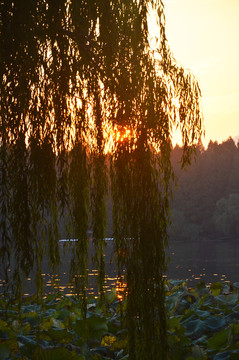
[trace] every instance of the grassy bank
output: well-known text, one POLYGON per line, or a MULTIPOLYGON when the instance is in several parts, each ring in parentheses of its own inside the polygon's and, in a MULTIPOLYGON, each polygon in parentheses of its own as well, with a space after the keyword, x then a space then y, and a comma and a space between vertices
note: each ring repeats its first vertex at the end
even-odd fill
MULTIPOLYGON (((0 359, 5 360, 9 359, 58 360, 90 360, 113 359, 123 360, 128 358, 127 345, 127 333, 120 315, 124 310, 127 301, 120 301, 114 289, 106 297, 104 305, 97 299, 89 297, 87 305, 87 316, 84 320, 77 298, 56 294, 47 296, 41 305, 37 303, 35 297, 26 298, 22 306, 22 313, 19 314, 18 305, 10 302, 4 296, 0 300, 0 359)), ((170 359, 175 360, 211 359, 216 360, 239 359, 239 283, 230 284, 214 283, 209 287, 202 283, 190 290, 185 282, 169 281, 166 286, 167 291, 166 306, 168 317, 168 338, 170 359)))

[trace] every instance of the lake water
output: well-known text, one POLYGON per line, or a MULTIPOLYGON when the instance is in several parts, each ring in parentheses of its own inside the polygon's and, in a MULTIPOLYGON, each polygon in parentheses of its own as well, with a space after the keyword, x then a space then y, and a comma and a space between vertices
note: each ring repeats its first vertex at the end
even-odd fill
POLYGON ((169 245, 170 261, 168 268, 168 278, 179 279, 185 279, 193 285, 198 281, 203 280, 207 283, 218 281, 229 282, 239 282, 239 239, 233 241, 226 239, 218 241, 210 240, 211 241, 205 239, 199 242, 191 242, 187 243, 179 242, 173 242, 169 245))
MULTIPOLYGON (((202 280, 209 284, 216 281, 229 282, 239 282, 239 239, 233 241, 224 239, 219 241, 205 240, 198 242, 170 242, 167 250, 167 254, 170 258, 167 274, 167 279, 183 280, 187 280, 190 287, 202 280)), ((69 277, 70 255, 69 250, 64 251, 62 245, 60 245, 61 262, 59 268, 59 276, 56 278, 59 280, 60 290, 66 294, 71 294, 73 289, 69 283, 69 277)), ((108 239, 105 254, 105 259, 107 279, 107 289, 110 290, 112 286, 117 287, 117 269, 113 259, 113 252, 114 242, 108 239)), ((89 287, 88 292, 95 295, 97 286, 97 271, 90 259, 89 266, 89 287)), ((51 274, 49 272, 47 262, 43 263, 43 275, 45 286, 45 293, 53 292, 53 283, 51 274)), ((32 275, 25 281, 24 292, 27 295, 35 292, 34 279, 34 275, 32 275)), ((93 254, 93 247, 90 242, 89 254, 93 254)), ((0 280, 0 287, 4 285, 3 280, 0 280)), ((1 273, 0 278, 3 279, 3 275, 1 273)))

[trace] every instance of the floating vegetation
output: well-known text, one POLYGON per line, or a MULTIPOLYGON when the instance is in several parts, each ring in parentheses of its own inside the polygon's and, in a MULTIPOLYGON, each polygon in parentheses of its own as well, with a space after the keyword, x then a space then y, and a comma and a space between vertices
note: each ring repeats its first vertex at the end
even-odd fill
MULTIPOLYGON (((22 305, 22 313, 19 315, 17 303, 9 305, 7 298, 1 298, 0 303, 1 318, 0 323, 0 358, 4 360, 13 359, 36 360, 40 359, 75 360, 128 359, 128 332, 124 327, 121 314, 126 308, 126 300, 119 299, 117 293, 115 289, 106 295, 104 304, 96 298, 88 298, 86 319, 84 317, 76 297, 56 294, 47 296, 42 306, 37 303, 34 296, 25 299, 22 305)), ((188 288, 185 281, 168 281, 166 285, 166 298, 165 303, 167 318, 167 333, 169 348, 169 359, 177 360, 209 359, 216 360, 239 359, 239 283, 227 284, 217 282, 207 286, 202 282, 197 284, 195 288, 188 288)))

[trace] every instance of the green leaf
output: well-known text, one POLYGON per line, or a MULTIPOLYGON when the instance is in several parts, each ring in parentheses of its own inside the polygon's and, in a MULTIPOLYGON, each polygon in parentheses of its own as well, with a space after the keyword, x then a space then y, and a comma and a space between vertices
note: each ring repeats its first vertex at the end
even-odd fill
POLYGON ((37 347, 41 347, 39 345, 35 343, 29 343, 31 342, 27 343, 23 345, 21 344, 20 346, 21 354, 25 356, 30 359, 32 359, 32 356, 37 347))
POLYGON ((205 318, 209 317, 211 313, 208 311, 206 310, 202 311, 204 310, 195 309, 195 313, 201 318, 205 318))
POLYGON ((237 303, 238 299, 238 294, 236 293, 231 293, 233 294, 223 295, 219 295, 214 298, 220 303, 224 305, 228 305, 227 306, 231 305, 235 305, 237 303))
POLYGON ((0 359, 3 360, 8 359, 12 353, 14 353, 18 351, 19 346, 17 341, 13 339, 9 339, 11 340, 7 340, 0 343, 0 359))
POLYGON ((37 312, 33 311, 35 312, 31 311, 33 312, 29 312, 25 314, 24 313, 24 317, 25 321, 26 321, 32 326, 36 326, 36 325, 38 321, 38 316, 39 316, 37 312))
POLYGON ((14 337, 15 335, 12 329, 8 324, 8 323, 0 319, 0 339, 8 339, 10 337, 14 337))
POLYGON ((90 337, 98 339, 99 338, 106 332, 108 331, 107 320, 104 318, 93 316, 83 320, 77 320, 75 325, 73 325, 73 328, 76 333, 80 336, 84 338, 88 338, 90 337))
POLYGON ((94 331, 103 330, 107 331, 108 329, 107 322, 108 321, 104 318, 99 317, 93 316, 89 318, 88 317, 87 321, 90 328, 94 331))
POLYGON ((202 336, 204 333, 206 329, 206 325, 202 320, 198 319, 197 320, 193 320, 185 322, 184 322, 183 326, 187 327, 186 328, 185 336, 195 337, 197 338, 202 336))
POLYGON ((45 304, 48 306, 52 306, 51 307, 56 304, 56 294, 48 294, 45 300, 45 304))
POLYGON ((223 329, 223 330, 219 332, 214 334, 208 341, 208 348, 210 349, 217 350, 221 350, 229 344, 230 344, 232 337, 232 329, 230 328, 226 329, 223 329))
POLYGON ((56 319, 55 318, 51 316, 52 317, 50 317, 43 319, 42 325, 41 326, 41 330, 46 330, 53 327, 57 329, 61 329, 65 328, 65 326, 60 320, 56 319))
POLYGON ((59 320, 52 317, 51 319, 52 321, 52 326, 59 330, 65 328, 64 324, 59 320))
POLYGON ((88 338, 89 336, 89 328, 88 328, 86 320, 77 320, 75 324, 72 327, 76 334, 80 336, 81 337, 88 338))
POLYGON ((9 358, 11 354, 11 350, 7 341, 5 342, 0 343, 0 358, 1 360, 5 360, 9 358))
POLYGON ((85 357, 82 355, 77 354, 75 351, 72 351, 72 352, 65 348, 59 348, 47 349, 37 348, 33 355, 32 359, 35 360, 85 360, 85 357))
POLYGON ((29 336, 22 335, 18 335, 17 338, 17 340, 23 344, 32 343, 30 344, 36 345, 36 342, 33 337, 28 335, 29 336))
POLYGON ((57 315, 56 316, 57 319, 60 320, 64 321, 65 319, 71 315, 71 312, 69 310, 65 309, 61 309, 57 315))
POLYGON ((232 351, 228 351, 220 353, 219 353, 215 355, 214 360, 227 360, 231 359, 231 355, 232 351))
POLYGON ((234 282, 233 285, 234 288, 239 289, 239 282, 234 282))
POLYGON ((210 287, 212 295, 215 296, 219 295, 221 291, 223 284, 219 282, 216 282, 212 284, 211 285, 210 287))
POLYGON ((114 287, 111 291, 106 294, 105 295, 106 300, 111 303, 117 298, 116 290, 114 287))
POLYGON ((178 317, 174 316, 171 316, 168 321, 168 329, 171 331, 176 331, 174 330, 181 327, 180 322, 182 318, 182 316, 178 317))
POLYGON ((52 340, 60 342, 69 342, 73 341, 74 337, 75 336, 70 333, 65 329, 50 329, 46 330, 42 333, 50 337, 52 340))
POLYGON ((8 325, 9 324, 5 321, 1 319, 0 320, 0 330, 1 330, 5 329, 8 325))
POLYGON ((174 293, 168 296, 166 296, 166 307, 169 311, 170 310, 174 309, 179 302, 181 297, 181 293, 174 293))
POLYGON ((204 321, 208 328, 213 331, 216 331, 226 326, 226 322, 225 318, 216 316, 211 316, 204 320, 204 321))
POLYGON ((202 360, 207 358, 205 352, 200 346, 196 345, 192 347, 193 360, 194 358, 194 360, 198 359, 196 360, 202 359, 202 360))

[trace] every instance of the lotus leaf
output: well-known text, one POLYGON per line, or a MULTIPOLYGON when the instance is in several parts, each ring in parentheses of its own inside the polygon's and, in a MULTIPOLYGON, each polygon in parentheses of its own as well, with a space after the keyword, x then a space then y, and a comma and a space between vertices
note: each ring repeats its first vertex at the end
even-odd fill
POLYGON ((227 360, 231 359, 231 357, 232 351, 228 351, 220 353, 219 353, 215 355, 214 360, 227 360))
POLYGON ((90 338, 90 337, 98 339, 99 338, 106 332, 108 331, 108 328, 106 319, 99 317, 95 316, 93 316, 83 320, 77 320, 74 326, 73 327, 74 331, 81 337, 86 338, 90 338))
POLYGON ((64 329, 50 329, 46 330, 42 333, 44 334, 51 338, 53 340, 62 343, 67 343, 73 341, 74 337, 68 330, 64 329))
POLYGON ((193 338, 200 337, 203 335, 206 329, 206 325, 203 320, 198 319, 196 320, 191 320, 184 323, 184 325, 186 329, 185 335, 186 335, 193 338))
POLYGON ((231 305, 235 305, 237 303, 238 299, 238 294, 236 293, 231 293, 233 294, 223 295, 224 294, 216 296, 215 299, 220 303, 224 305, 228 305, 227 306, 231 305))
POLYGON ((206 355, 205 352, 200 346, 196 345, 192 347, 193 360, 194 359, 201 360, 206 359, 206 355))
MULTIPOLYGON (((5 315, 4 320, 0 320, 0 359, 16 358, 39 359, 83 359, 87 360, 109 358, 114 358, 120 360, 127 359, 128 335, 120 320, 120 312, 125 312, 127 299, 120 303, 111 293, 103 307, 101 300, 89 299, 88 304, 87 318, 83 320, 78 300, 73 297, 69 299, 65 296, 51 296, 44 300, 43 309, 39 305, 31 302, 34 298, 26 300, 23 305, 24 311, 20 319, 18 312, 18 304, 13 304, 6 310, 5 303, 2 299, 0 312, 5 315)), ((184 282, 168 282, 169 290, 166 297, 166 306, 168 314, 168 343, 172 360, 193 359, 223 360, 230 359, 239 359, 239 299, 236 287, 228 287, 227 293, 223 293, 224 287, 218 284, 212 285, 213 291, 203 283, 194 289, 187 289, 184 282), (217 289, 221 289, 219 295, 217 289)))
POLYGON ((77 354, 75 351, 72 352, 68 350, 65 348, 59 348, 47 349, 37 348, 33 355, 32 359, 35 360, 85 360, 85 357, 82 355, 77 354))
POLYGON ((9 357, 11 353, 11 350, 9 346, 8 342, 4 342, 0 343, 0 359, 3 360, 7 360, 9 357))
POLYGON ((215 296, 219 295, 223 286, 223 284, 219 282, 216 282, 212 284, 210 288, 212 295, 215 296))
POLYGON ((226 326, 226 322, 225 318, 216 316, 211 316, 204 320, 204 321, 207 327, 212 331, 217 331, 221 329, 226 326))
POLYGON ((215 333, 208 341, 208 347, 209 349, 218 350, 222 350, 222 349, 227 347, 231 342, 232 338, 232 329, 230 328, 226 328, 228 329, 224 329, 219 332, 215 333))
POLYGON ((210 312, 206 310, 202 311, 204 310, 195 309, 195 313, 201 318, 206 318, 210 316, 210 312))

